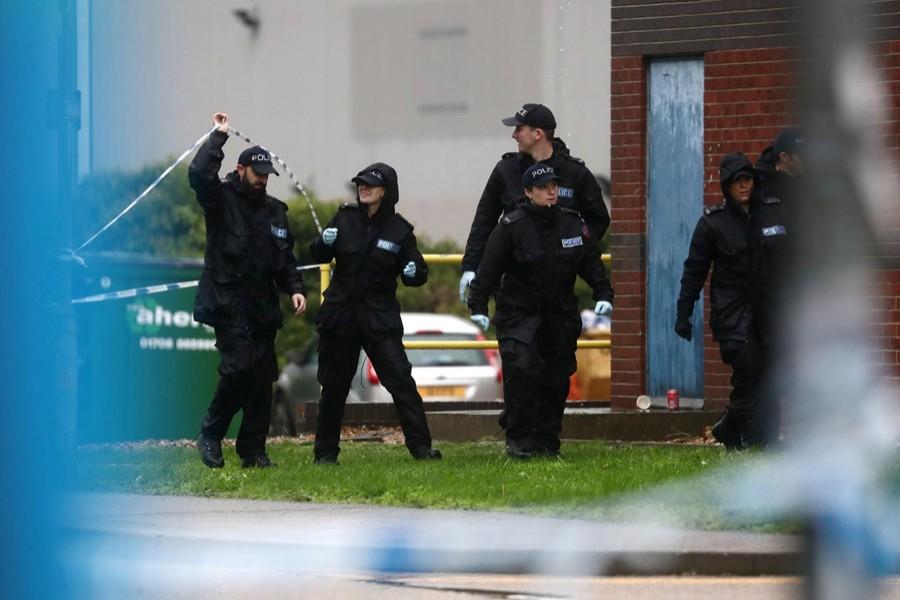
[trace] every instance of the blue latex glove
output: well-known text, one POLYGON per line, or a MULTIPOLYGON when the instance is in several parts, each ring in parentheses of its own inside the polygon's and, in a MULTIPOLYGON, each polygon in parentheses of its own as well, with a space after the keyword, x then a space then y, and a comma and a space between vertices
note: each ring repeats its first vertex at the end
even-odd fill
POLYGON ((489 327, 490 322, 488 316, 477 314, 471 316, 471 320, 478 325, 481 329, 486 331, 489 327))
POLYGON ((475 276, 475 271, 464 271, 460 279, 459 284, 459 293, 461 302, 466 302, 466 297, 465 293, 471 282, 475 276))
POLYGON ((337 237, 338 233, 338 228, 328 228, 323 231, 322 235, 322 239, 326 246, 332 246, 337 237))
POLYGON ((612 304, 606 301, 598 301, 595 306, 594 312, 599 315, 607 316, 611 314, 613 310, 612 304))
POLYGON ((408 278, 413 278, 417 271, 416 266, 414 262, 410 261, 403 269, 403 275, 408 278))

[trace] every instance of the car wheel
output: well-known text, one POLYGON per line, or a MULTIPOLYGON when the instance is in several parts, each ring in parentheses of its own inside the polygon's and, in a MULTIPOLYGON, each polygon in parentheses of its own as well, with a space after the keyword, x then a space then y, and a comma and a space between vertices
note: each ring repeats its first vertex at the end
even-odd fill
POLYGON ((276 390, 273 400, 270 422, 269 432, 269 436, 296 436, 296 421, 291 404, 282 390, 276 390))

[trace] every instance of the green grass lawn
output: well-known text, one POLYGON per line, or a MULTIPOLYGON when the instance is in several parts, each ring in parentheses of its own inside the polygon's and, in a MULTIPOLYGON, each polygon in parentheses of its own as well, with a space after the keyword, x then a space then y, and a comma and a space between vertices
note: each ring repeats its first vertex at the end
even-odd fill
POLYGON ((708 495, 709 487, 733 470, 760 458, 756 453, 731 454, 716 446, 664 445, 620 445, 601 442, 564 442, 562 458, 521 461, 507 458, 499 442, 439 444, 445 458, 441 461, 413 461, 403 445, 362 442, 343 442, 339 466, 321 466, 312 464, 312 444, 283 440, 268 444, 268 452, 279 468, 270 470, 242 469, 232 446, 224 446, 226 468, 211 471, 200 462, 196 448, 189 444, 144 447, 112 446, 79 448, 74 485, 78 490, 91 491, 200 496, 326 503, 346 503, 454 509, 498 510, 573 515, 594 518, 630 519, 650 509, 663 522, 701 528, 728 528, 779 529, 779 523, 739 520, 714 506, 708 495), (703 484, 680 486, 677 493, 668 494, 665 484, 681 480, 695 481, 693 476, 702 476, 703 484))

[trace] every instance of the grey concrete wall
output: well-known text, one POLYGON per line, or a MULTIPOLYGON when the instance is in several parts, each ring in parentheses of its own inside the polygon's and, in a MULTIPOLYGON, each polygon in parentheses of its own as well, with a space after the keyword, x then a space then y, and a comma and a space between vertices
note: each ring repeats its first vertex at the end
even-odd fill
MULTIPOLYGON (((431 238, 465 239, 477 199, 496 160, 516 145, 499 119, 512 114, 523 102, 540 101, 553 108, 559 123, 558 135, 596 172, 609 173, 610 0, 131 0, 79 0, 79 85, 84 95, 84 126, 80 135, 80 172, 134 167, 180 154, 211 126, 211 115, 219 109, 231 113, 234 126, 282 156, 307 187, 323 198, 347 198, 349 178, 365 165, 380 159, 398 168, 401 190, 400 210, 431 238), (260 24, 256 31, 242 24, 232 11, 257 6, 260 24)), ((233 164, 245 142, 233 138, 226 146, 226 166, 233 164)), ((284 197, 294 193, 286 177, 270 183, 273 194, 284 197)))

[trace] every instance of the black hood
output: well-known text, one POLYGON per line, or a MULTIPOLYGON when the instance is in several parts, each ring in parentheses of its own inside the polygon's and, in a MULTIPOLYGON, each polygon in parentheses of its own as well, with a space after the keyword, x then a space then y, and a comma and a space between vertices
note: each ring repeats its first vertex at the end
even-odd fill
MULTIPOLYGON (((551 157, 543 162, 552 166, 556 166, 570 156, 570 151, 564 141, 557 137, 555 137, 551 140, 553 148, 553 153, 551 157)), ((518 155, 519 163, 524 167, 528 167, 536 162, 531 155, 519 151, 518 155)))
MULTIPOLYGON (((395 205, 399 202, 399 193, 397 175, 395 170, 390 166, 384 163, 376 162, 366 167, 359 172, 356 176, 361 176, 374 170, 376 170, 384 176, 385 182, 385 194, 382 199, 381 206, 379 210, 380 213, 389 212, 393 214, 395 205)), ((357 202, 359 202, 359 198, 357 194, 357 202)))
POLYGON ((743 153, 738 152, 726 155, 719 164, 719 176, 720 184, 723 194, 727 195, 727 187, 739 172, 749 173, 756 181, 756 173, 749 159, 743 153))
POLYGON ((554 156, 564 157, 568 157, 570 155, 570 151, 564 141, 561 138, 555 137, 551 140, 554 150, 554 156))

